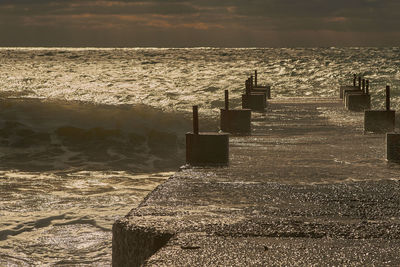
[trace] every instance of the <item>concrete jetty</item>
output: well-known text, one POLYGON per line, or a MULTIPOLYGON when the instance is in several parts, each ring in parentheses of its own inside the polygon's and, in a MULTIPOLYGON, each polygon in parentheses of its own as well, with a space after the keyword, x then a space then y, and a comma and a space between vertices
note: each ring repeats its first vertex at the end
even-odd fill
POLYGON ((255 113, 252 119, 252 136, 231 136, 230 141, 230 165, 226 167, 184 167, 146 197, 142 203, 123 218, 115 222, 113 229, 113 266, 328 266, 400 266, 400 166, 386 161, 384 134, 363 134, 363 113, 346 112, 340 99, 301 98, 271 99, 267 113, 255 113))

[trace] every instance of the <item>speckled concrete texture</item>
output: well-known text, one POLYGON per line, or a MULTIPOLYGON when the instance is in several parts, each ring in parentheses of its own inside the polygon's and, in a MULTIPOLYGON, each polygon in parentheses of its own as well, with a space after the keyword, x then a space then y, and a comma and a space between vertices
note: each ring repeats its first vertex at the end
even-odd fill
POLYGON ((385 157, 385 136, 381 134, 363 134, 363 113, 345 111, 341 101, 332 99, 299 98, 272 100, 266 113, 253 113, 252 136, 231 136, 230 141, 230 165, 226 167, 193 168, 187 165, 148 195, 138 208, 133 209, 126 217, 116 222, 113 229, 113 266, 133 266, 143 264, 147 266, 341 266, 400 266, 400 165, 386 162, 385 157), (132 232, 139 237, 138 232, 150 232, 147 242, 145 233, 138 238, 126 239, 132 232), (156 244, 155 237, 163 241, 156 244))

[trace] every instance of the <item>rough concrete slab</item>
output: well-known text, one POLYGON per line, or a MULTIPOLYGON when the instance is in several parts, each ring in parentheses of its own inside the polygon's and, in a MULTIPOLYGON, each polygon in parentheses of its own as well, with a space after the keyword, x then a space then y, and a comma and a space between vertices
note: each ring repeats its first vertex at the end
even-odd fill
POLYGON ((179 234, 147 262, 145 266, 396 266, 400 265, 400 244, 399 240, 393 240, 375 239, 371 240, 337 239, 291 238, 249 237, 223 237, 198 233, 179 234))
POLYGON ((325 265, 355 265, 398 266, 400 245, 400 167, 385 160, 385 136, 377 134, 363 134, 363 114, 345 111, 340 100, 303 98, 272 100, 267 113, 258 113, 253 116, 252 136, 230 137, 230 165, 226 167, 194 168, 187 166, 149 194, 139 207, 134 209, 124 218, 115 223, 113 229, 113 266, 135 266, 143 264, 150 266, 198 266, 219 265, 252 266, 325 265))

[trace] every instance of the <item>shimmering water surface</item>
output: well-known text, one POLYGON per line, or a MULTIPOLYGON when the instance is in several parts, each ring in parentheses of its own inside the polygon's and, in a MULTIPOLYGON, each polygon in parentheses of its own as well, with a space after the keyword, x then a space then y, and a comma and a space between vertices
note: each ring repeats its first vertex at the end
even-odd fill
POLYGON ((323 48, 239 49, 207 48, 179 49, 139 48, 123 49, 71 48, 0 48, 0 265, 52 265, 56 264, 77 265, 111 265, 111 228, 114 221, 139 203, 148 192, 171 175, 184 161, 184 133, 190 129, 190 113, 192 104, 200 104, 201 129, 217 129, 217 117, 223 104, 223 90, 230 89, 231 107, 239 106, 245 79, 257 68, 259 75, 259 83, 272 85, 272 97, 301 96, 337 97, 339 84, 351 84, 352 73, 360 73, 370 80, 373 108, 383 108, 385 84, 392 86, 392 108, 400 108, 400 48, 390 48, 323 48))

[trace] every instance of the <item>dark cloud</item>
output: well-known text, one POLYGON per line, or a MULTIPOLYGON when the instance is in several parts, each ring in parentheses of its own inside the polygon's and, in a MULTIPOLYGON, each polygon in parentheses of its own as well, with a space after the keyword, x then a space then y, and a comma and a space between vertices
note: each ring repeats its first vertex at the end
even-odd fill
POLYGON ((42 1, 27 3, 20 1, 23 3, 18 3, 0 4, 0 12, 6 15, 8 14, 19 15, 62 15, 73 14, 77 15, 82 14, 105 14, 109 15, 128 14, 159 14, 163 15, 168 14, 192 14, 198 11, 195 7, 184 2, 168 1, 161 2, 151 1, 142 2, 136 1, 96 1, 92 0, 80 1, 69 1, 65 0, 57 1, 42 1))
POLYGON ((35 43, 43 39, 43 45, 54 45, 62 43, 77 45, 82 44, 117 46, 126 45, 179 46, 201 42, 197 45, 242 46, 319 45, 350 45, 397 45, 400 26, 400 1, 395 0, 219 0, 49 0, 0 0, 0 34, 4 37, 0 45, 25 45, 30 42, 35 43), (313 40, 309 38, 319 38, 320 42, 313 40), (370 38, 377 38, 379 42, 370 38))

